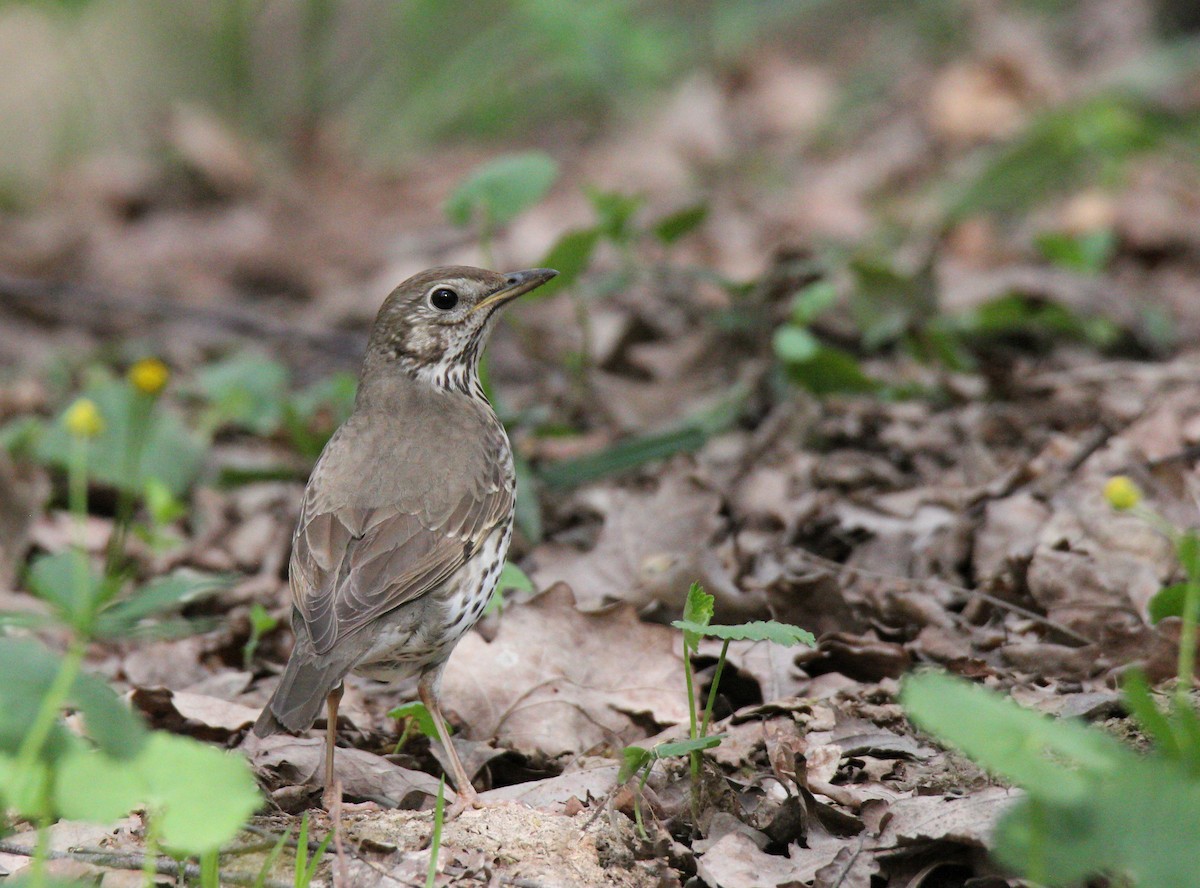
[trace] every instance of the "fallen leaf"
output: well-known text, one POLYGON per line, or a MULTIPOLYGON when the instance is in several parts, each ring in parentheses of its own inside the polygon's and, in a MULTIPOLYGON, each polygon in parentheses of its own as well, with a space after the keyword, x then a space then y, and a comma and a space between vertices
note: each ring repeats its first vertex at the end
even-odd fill
MULTIPOLYGON (((798 888, 802 884, 799 879, 795 862, 789 857, 768 854, 761 850, 751 837, 741 832, 730 832, 716 843, 704 854, 697 859, 697 875, 713 888, 798 888)), ((789 846, 789 852, 798 846, 789 846)))
MULTIPOLYGON (((381 757, 362 750, 338 747, 335 751, 335 770, 347 797, 376 801, 388 807, 411 808, 418 807, 428 798, 437 797, 439 781, 427 773, 403 768, 381 757)), ((264 738, 249 734, 240 747, 256 771, 273 785, 319 787, 323 785, 324 757, 324 739, 293 738, 287 735, 274 735, 264 738)))
POLYGON ((662 726, 680 723, 688 718, 679 633, 669 628, 640 622, 632 606, 623 605, 592 614, 577 611, 570 588, 560 583, 528 602, 505 608, 496 637, 489 643, 477 633, 468 634, 448 663, 443 682, 444 707, 457 715, 471 739, 495 739, 498 745, 550 757, 606 746, 618 748, 647 736, 646 721, 662 726))

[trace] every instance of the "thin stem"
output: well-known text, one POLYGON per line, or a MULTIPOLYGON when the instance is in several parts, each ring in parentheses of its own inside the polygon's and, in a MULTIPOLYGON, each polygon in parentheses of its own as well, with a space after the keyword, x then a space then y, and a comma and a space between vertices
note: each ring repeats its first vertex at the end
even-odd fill
POLYGON ((648 839, 648 835, 645 829, 641 813, 640 800, 645 786, 648 780, 653 763, 653 759, 645 768, 641 779, 638 784, 637 792, 634 794, 633 801, 636 825, 640 835, 644 839, 648 839))
POLYGON ((707 698, 705 710, 700 730, 699 737, 705 737, 709 726, 721 676, 726 662, 730 639, 724 639, 722 647, 707 698))
POLYGON ((144 888, 154 888, 157 871, 158 841, 156 819, 151 811, 147 810, 144 816, 145 827, 144 832, 144 856, 142 871, 144 888))
POLYGON ((155 396, 134 390, 129 412, 124 447, 123 483, 118 486, 118 499, 113 531, 108 546, 105 570, 106 577, 113 575, 121 565, 129 526, 132 518, 136 490, 140 489, 140 474, 142 453, 149 428, 149 421, 155 396))
POLYGON ((691 660, 691 652, 685 639, 684 646, 685 676, 689 708, 690 731, 689 738, 696 739, 698 735, 698 723, 697 719, 694 686, 694 678, 691 660))
MULTIPOLYGON (((35 847, 30 863, 30 881, 34 888, 41 888, 45 883, 45 864, 50 856, 50 834, 51 818, 44 810, 38 817, 35 847)), ((49 771, 43 781, 42 795, 43 809, 48 808, 49 786, 49 771)))
POLYGON ((42 700, 34 721, 18 752, 16 774, 28 773, 40 755, 52 729, 56 723, 61 708, 65 702, 80 672, 86 650, 86 640, 75 638, 62 662, 56 675, 42 700))
POLYGON ((1182 704, 1186 704, 1194 683, 1197 635, 1197 623, 1200 618, 1200 577, 1188 577, 1181 620, 1180 645, 1178 655, 1177 678, 1177 693, 1182 704))
MULTIPOLYGON (((694 678, 690 647, 685 636, 684 645, 685 674, 690 726, 690 738, 694 740, 698 735, 698 729, 696 709, 696 699, 694 687, 694 678)), ((689 755, 689 760, 691 784, 691 808, 694 822, 698 820, 699 810, 698 788, 700 784, 701 761, 699 751, 691 751, 689 755)))
POLYGON ((436 881, 438 860, 440 849, 444 815, 444 798, 445 776, 440 777, 438 794, 435 807, 433 833, 431 838, 430 857, 425 884, 426 888, 433 888, 436 881))

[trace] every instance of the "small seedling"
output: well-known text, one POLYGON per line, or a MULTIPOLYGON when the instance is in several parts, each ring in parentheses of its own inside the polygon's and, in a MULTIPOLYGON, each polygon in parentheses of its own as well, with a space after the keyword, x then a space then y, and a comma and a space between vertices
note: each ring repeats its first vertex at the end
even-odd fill
MULTIPOLYGON (((402 732, 393 750, 393 754, 400 753, 411 734, 415 730, 430 739, 437 739, 438 735, 433 716, 421 701, 413 701, 397 707, 388 712, 387 717, 403 721, 402 732)), ((453 726, 446 722, 447 730, 453 731, 453 726)))
MULTIPOLYGON (((689 736, 687 740, 657 745, 651 749, 634 746, 624 748, 620 776, 622 783, 640 771, 639 793, 644 786, 655 762, 671 757, 688 755, 691 773, 693 818, 697 820, 698 815, 701 757, 702 751, 719 745, 722 737, 707 735, 731 640, 767 641, 786 646, 800 644, 815 645, 815 640, 810 632, 795 626, 774 621, 758 621, 732 626, 710 624, 714 611, 715 598, 704 591, 699 584, 693 583, 686 598, 682 620, 675 621, 671 624, 683 631, 685 677, 688 698, 689 736), (698 712, 695 676, 692 658, 698 653, 700 641, 703 637, 721 638, 723 642, 707 697, 702 718, 698 712)), ((635 817, 642 828, 638 799, 635 793, 635 817)))
POLYGON ((278 626, 279 620, 267 612, 260 603, 254 602, 249 613, 250 634, 243 648, 243 668, 247 671, 251 670, 255 654, 262 638, 278 626))
POLYGON ((636 825, 642 838, 648 838, 644 825, 640 805, 640 797, 655 763, 669 758, 698 755, 704 750, 716 747, 721 743, 724 735, 712 735, 668 743, 660 743, 649 749, 635 745, 624 748, 622 752, 623 760, 618 777, 619 783, 624 783, 640 772, 642 776, 639 781, 637 791, 633 796, 633 801, 636 825))

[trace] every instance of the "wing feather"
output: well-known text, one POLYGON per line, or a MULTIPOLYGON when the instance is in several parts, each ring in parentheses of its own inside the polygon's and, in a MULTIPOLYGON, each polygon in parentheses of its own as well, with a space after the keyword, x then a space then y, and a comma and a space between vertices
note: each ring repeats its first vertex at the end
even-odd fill
POLYGON ((513 491, 498 474, 485 491, 470 490, 442 516, 403 511, 393 507, 310 512, 313 502, 308 497, 294 539, 291 565, 293 600, 307 627, 315 652, 326 653, 341 639, 384 614, 437 588, 455 573, 496 525, 508 519, 513 507, 513 491))

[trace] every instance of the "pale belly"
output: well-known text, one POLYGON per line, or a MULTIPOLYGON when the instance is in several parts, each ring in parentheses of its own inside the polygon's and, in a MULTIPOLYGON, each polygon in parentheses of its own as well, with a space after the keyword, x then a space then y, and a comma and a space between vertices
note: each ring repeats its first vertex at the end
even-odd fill
POLYGON ((480 619, 495 590, 511 540, 512 524, 510 520, 490 535, 471 559, 440 588, 431 592, 422 601, 399 607, 394 619, 383 619, 374 643, 353 671, 357 674, 382 681, 395 682, 418 674, 446 660, 457 643, 480 619))

